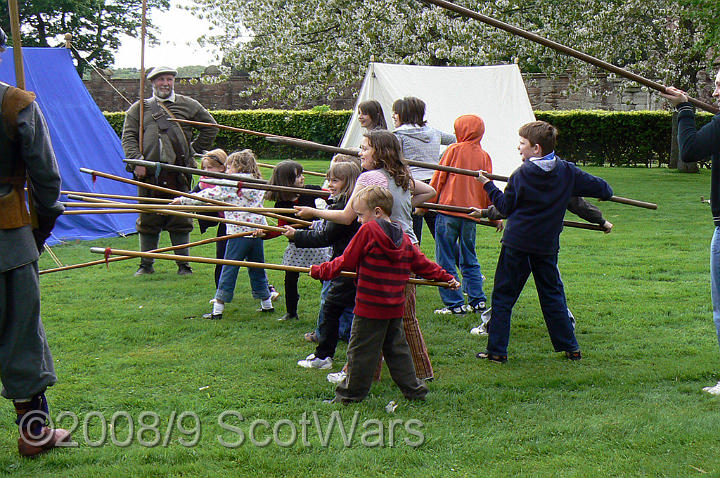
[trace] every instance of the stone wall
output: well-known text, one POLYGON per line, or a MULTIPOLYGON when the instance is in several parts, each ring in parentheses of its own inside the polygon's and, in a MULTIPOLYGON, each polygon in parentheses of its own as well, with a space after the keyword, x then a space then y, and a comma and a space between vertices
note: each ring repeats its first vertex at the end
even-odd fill
MULTIPOLYGON (((619 80, 601 76, 595 78, 596 87, 574 87, 569 76, 550 76, 543 74, 525 74, 523 76, 532 107, 536 110, 598 109, 614 111, 626 111, 656 109, 662 108, 665 103, 656 92, 648 93, 644 87, 622 87, 619 80)), ((263 100, 262 95, 256 94, 248 96, 246 92, 251 82, 247 77, 237 76, 218 83, 202 83, 196 79, 181 78, 176 81, 176 91, 194 98, 211 110, 226 110, 255 109, 258 100, 263 100)), ((102 111, 125 111, 130 105, 118 92, 133 103, 138 97, 139 80, 123 79, 109 80, 110 85, 93 71, 92 78, 84 83, 102 111)), ((329 102, 321 99, 305 106, 309 108, 316 105, 328 104, 333 109, 352 109, 355 102, 353 92, 359 91, 360 82, 342 97, 329 102)), ((705 89, 700 99, 712 104, 711 87, 705 89)), ((282 108, 282 105, 271 102, 262 102, 262 108, 282 108)), ((146 83, 146 97, 150 95, 150 84, 146 83)), ((706 79, 710 84, 712 79, 706 79)))

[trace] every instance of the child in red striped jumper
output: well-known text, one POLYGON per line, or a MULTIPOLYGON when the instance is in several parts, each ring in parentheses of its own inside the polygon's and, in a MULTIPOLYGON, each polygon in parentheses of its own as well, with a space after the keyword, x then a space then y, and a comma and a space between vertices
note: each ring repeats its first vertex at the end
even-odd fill
POLYGON ((362 225, 342 255, 329 262, 311 266, 310 274, 314 279, 329 280, 340 275, 341 271, 357 271, 357 285, 353 324, 347 352, 348 369, 347 376, 337 387, 334 402, 348 403, 362 401, 369 392, 376 367, 382 354, 393 379, 407 399, 424 399, 428 387, 417 378, 410 350, 406 340, 402 320, 405 304, 405 287, 411 272, 425 278, 449 282, 451 288, 459 289, 460 285, 452 276, 439 266, 425 257, 396 223, 390 222, 389 217, 392 212, 393 196, 388 190, 380 186, 367 186, 356 194, 353 200, 353 207, 362 225))

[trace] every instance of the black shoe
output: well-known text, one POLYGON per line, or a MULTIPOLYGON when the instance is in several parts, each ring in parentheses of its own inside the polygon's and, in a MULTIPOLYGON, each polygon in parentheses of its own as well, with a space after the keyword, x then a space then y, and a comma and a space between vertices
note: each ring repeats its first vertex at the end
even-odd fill
POLYGON ((579 350, 572 352, 566 351, 565 354, 567 359, 574 361, 578 361, 582 359, 581 351, 579 350))
POLYGON ((141 265, 138 269, 134 274, 134 276, 138 276, 155 273, 154 267, 151 265, 141 265))
POLYGON ((273 308, 268 308, 266 309, 261 307, 261 308, 256 309, 256 312, 265 313, 271 313, 275 311, 275 309, 273 308))
POLYGON ((281 317, 276 320, 281 321, 297 320, 298 318, 298 316, 297 315, 293 315, 286 313, 281 317))
POLYGON ((214 320, 218 320, 222 319, 223 315, 222 313, 218 314, 208 313, 209 314, 204 314, 202 317, 205 319, 214 320))
POLYGON ((491 362, 500 363, 507 363, 508 360, 506 356, 492 354, 487 351, 476 353, 476 358, 482 359, 486 359, 491 362))
POLYGON ((177 274, 183 276, 187 275, 191 275, 193 274, 193 270, 192 269, 189 265, 183 264, 179 264, 177 274))

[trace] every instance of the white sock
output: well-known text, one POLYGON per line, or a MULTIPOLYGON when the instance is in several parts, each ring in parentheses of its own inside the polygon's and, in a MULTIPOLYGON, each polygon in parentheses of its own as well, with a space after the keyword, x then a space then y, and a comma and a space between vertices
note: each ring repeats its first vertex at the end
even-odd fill
POLYGON ((225 304, 216 300, 213 304, 213 312, 211 312, 215 315, 219 315, 223 313, 225 306, 225 304))
POLYGON ((273 306, 271 298, 266 299, 261 301, 261 305, 262 309, 268 309, 273 308, 273 306))

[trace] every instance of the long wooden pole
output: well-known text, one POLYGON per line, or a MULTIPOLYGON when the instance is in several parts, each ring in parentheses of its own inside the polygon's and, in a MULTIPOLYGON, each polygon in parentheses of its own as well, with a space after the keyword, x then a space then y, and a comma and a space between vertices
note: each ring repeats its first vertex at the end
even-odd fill
MULTIPOLYGON (((475 177, 479 177, 479 172, 471 170, 417 161, 408 160, 404 161, 409 165, 414 166, 418 166, 426 168, 475 177)), ((650 209, 657 210, 657 204, 616 196, 612 196, 607 200, 614 202, 650 209)), ((486 173, 485 176, 492 180, 502 181, 507 182, 509 178, 504 176, 486 173)))
MULTIPOLYGON (((310 171, 303 169, 303 174, 306 175, 320 177, 326 177, 327 175, 326 173, 322 173, 313 171, 310 171)), ((268 164, 269 163, 256 162, 259 167, 269 168, 270 169, 274 169, 276 165, 268 164)))
MULTIPOLYGON (((425 202, 427 203, 422 203, 417 206, 419 208, 429 209, 441 211, 455 212, 465 214, 469 214, 476 210, 471 207, 464 207, 460 206, 444 205, 425 202)), ((571 227, 599 231, 606 231, 600 225, 582 222, 564 220, 563 225, 567 227, 571 227)), ((478 218, 470 217, 481 225, 496 227, 496 225, 487 219, 483 220, 478 218)))
MULTIPOLYGON (((409 160, 404 161, 410 166, 417 166, 425 168, 478 177, 479 173, 475 171, 436 164, 409 160)), ((609 200, 610 201, 650 209, 657 209, 657 204, 616 196, 612 196, 609 200)), ((274 137, 266 139, 285 144, 308 148, 312 148, 313 142, 285 137, 274 137)), ((485 176, 493 180, 503 181, 507 181, 508 177, 491 174, 485 174, 485 176)), ((358 151, 341 148, 334 148, 340 153, 358 155, 358 151)))
MULTIPOLYGON (((149 251, 155 253, 167 252, 182 249, 193 247, 210 243, 229 240, 229 239, 248 236, 253 234, 253 232, 243 232, 245 233, 240 233, 210 238, 199 241, 162 248, 149 251)), ((39 274, 44 274, 87 267, 94 265, 104 264, 108 262, 113 262, 126 260, 134 258, 134 256, 120 256, 116 257, 77 264, 71 265, 40 271, 39 274)))
POLYGON ((141 30, 140 74, 139 90, 139 124, 138 139, 139 141, 138 148, 141 154, 144 154, 143 148, 144 140, 144 114, 145 108, 144 97, 146 73, 145 72, 145 47, 147 15, 147 0, 142 0, 142 7, 141 30))
POLYGON ((80 168, 79 171, 86 174, 90 174, 94 177, 100 177, 130 184, 170 195, 174 197, 182 196, 216 205, 229 206, 233 205, 224 202, 198 196, 188 193, 172 189, 159 186, 138 181, 107 173, 86 168, 80 168))
POLYGON ((173 199, 151 198, 147 197, 147 198, 136 196, 119 195, 103 193, 97 193, 77 191, 61 191, 61 194, 66 195, 69 199, 82 200, 87 200, 87 198, 101 198, 125 200, 140 201, 161 204, 169 204, 173 199))
MULTIPOLYGON (((264 226, 253 223, 214 216, 209 216, 195 213, 199 212, 236 211, 244 211, 282 220, 306 227, 310 226, 312 222, 268 211, 269 208, 231 207, 219 206, 204 206, 141 204, 103 202, 83 203, 82 204, 65 202, 64 205, 71 207, 87 207, 92 209, 84 210, 67 210, 62 214, 69 215, 98 214, 131 213, 139 212, 172 215, 213 222, 260 228, 272 231, 283 232, 284 229, 273 226, 264 226)), ((287 215, 297 212, 293 209, 281 208, 287 215)))
POLYGON ((19 18, 19 10, 17 0, 8 0, 8 10, 10 18, 11 33, 13 38, 13 47, 14 65, 16 81, 16 87, 25 90, 26 88, 22 47, 22 39, 19 18))
POLYGON ((61 202, 66 207, 107 208, 128 208, 128 207, 146 210, 154 210, 161 209, 190 212, 194 211, 199 212, 213 212, 236 211, 249 212, 259 214, 267 213, 286 214, 294 214, 297 210, 290 208, 275 208, 253 207, 246 207, 238 206, 230 207, 211 205, 187 205, 165 204, 134 204, 114 202, 61 202))
MULTIPOLYGON (((158 210, 146 211, 141 208, 136 208, 133 204, 132 208, 93 209, 83 210, 67 210, 63 212, 63 215, 123 214, 150 212, 157 214, 170 215, 208 221, 248 227, 255 229, 260 229, 273 232, 285 232, 285 228, 274 226, 257 224, 244 221, 240 221, 212 216, 206 216, 197 214, 171 210, 158 210)), ((289 222, 294 219, 288 218, 289 222)))
POLYGON ((203 182, 210 184, 242 188, 263 190, 293 193, 318 197, 329 197, 331 193, 324 190, 275 185, 254 183, 246 183, 243 181, 235 181, 208 179, 203 182))
MULTIPOLYGON (((17 0, 8 0, 8 12, 10 17, 11 29, 11 33, 13 37, 13 48, 14 66, 16 78, 16 87, 26 91, 26 86, 22 45, 22 37, 19 16, 19 9, 17 0)), ((33 187, 30 175, 26 172, 26 177, 27 187, 29 191, 27 195, 28 207, 30 217, 31 227, 36 230, 39 226, 39 222, 36 210, 34 206, 34 201, 32 191, 33 187)))
MULTIPOLYGON (((223 259, 217 259, 193 256, 183 256, 183 260, 189 262, 229 265, 252 268, 256 268, 303 273, 309 273, 311 268, 307 267, 288 266, 270 263, 261 263, 223 259)), ((162 254, 96 247, 92 247, 90 252, 98 254, 103 254, 107 257, 110 255, 119 255, 150 258, 164 260, 177 260, 177 257, 173 255, 162 254)), ((442 287, 449 287, 449 283, 445 282, 411 278, 407 282, 418 285, 428 285, 442 287)), ((344 271, 340 275, 347 277, 356 277, 356 273, 344 271)))
MULTIPOLYGON (((336 153, 346 151, 342 148, 339 148, 301 139, 272 134, 217 124, 213 124, 175 118, 169 118, 170 121, 175 121, 180 123, 203 127, 211 127, 258 136, 265 137, 268 141, 282 143, 282 140, 292 140, 301 143, 305 142, 308 143, 307 148, 327 152, 336 153)), ((346 150, 350 152, 354 150, 346 150)), ((356 151, 354 155, 358 155, 356 151)))
POLYGON ((135 166, 143 166, 150 169, 164 169, 177 172, 195 175, 201 175, 210 178, 224 179, 252 183, 266 184, 267 180, 249 177, 239 177, 236 175, 218 172, 202 170, 171 164, 135 159, 123 159, 124 162, 135 166))
MULTIPOLYGON (((106 173, 85 168, 80 168, 81 172, 95 176, 127 183, 175 196, 181 196, 186 197, 203 202, 224 206, 234 206, 234 205, 211 199, 175 190, 141 182, 106 173)), ((232 224, 265 229, 278 232, 284 232, 283 228, 272 226, 261 226, 256 224, 239 221, 234 221, 232 224)), ((211 220, 207 215, 205 217, 188 213, 195 218, 211 220)), ((167 214, 172 214, 174 211, 168 211, 167 214)), ((254 185, 257 186, 268 186, 266 185, 254 185)), ((177 213, 174 215, 183 215, 177 213)))
MULTIPOLYGON (((465 17, 471 18, 542 45, 572 57, 576 58, 623 77, 629 79, 660 92, 665 93, 668 87, 587 54, 519 28, 445 0, 421 0, 457 13, 465 17)), ((704 110, 715 114, 719 112, 718 108, 693 98, 687 98, 691 103, 704 110)))
POLYGON ((354 149, 344 148, 321 144, 307 140, 303 140, 295 138, 283 136, 269 136, 264 139, 270 142, 298 147, 308 149, 313 149, 340 154, 345 154, 353 156, 359 156, 359 151, 354 149))

